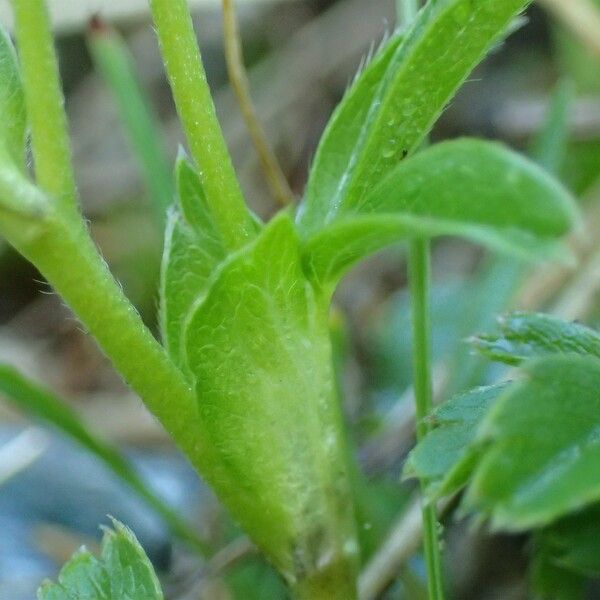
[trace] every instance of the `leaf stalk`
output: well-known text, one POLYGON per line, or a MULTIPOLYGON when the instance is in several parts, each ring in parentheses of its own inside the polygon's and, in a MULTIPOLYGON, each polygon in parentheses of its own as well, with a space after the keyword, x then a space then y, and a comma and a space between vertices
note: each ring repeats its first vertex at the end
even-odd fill
POLYGON ((191 153, 197 165, 211 211, 224 241, 230 250, 238 249, 252 239, 255 231, 254 222, 244 200, 217 117, 200 52, 186 0, 149 0, 164 61, 179 115, 189 143, 191 153))
MULTIPOLYGON (((431 430, 425 418, 430 414, 432 406, 431 335, 430 310, 430 281, 431 261, 430 240, 422 238, 413 240, 410 245, 409 258, 409 273, 412 313, 413 358, 414 385, 417 421, 417 437, 419 441, 431 430)), ((429 600, 443 600, 444 596, 441 556, 439 545, 437 516, 435 505, 427 504, 422 506, 422 513, 424 536, 424 551, 427 569, 429 600)), ((421 481, 422 490, 425 482, 421 481)))

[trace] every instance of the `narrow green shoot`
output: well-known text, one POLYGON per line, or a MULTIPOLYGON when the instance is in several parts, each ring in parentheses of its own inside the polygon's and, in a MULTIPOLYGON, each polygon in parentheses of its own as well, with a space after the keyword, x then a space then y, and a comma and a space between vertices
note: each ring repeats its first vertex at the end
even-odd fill
POLYGON ((165 152, 163 140, 145 93, 138 80, 133 63, 133 59, 121 37, 97 17, 91 21, 88 37, 88 44, 95 64, 114 97, 127 136, 140 166, 144 183, 149 193, 159 226, 163 229, 167 211, 173 202, 174 188, 171 168, 165 152))
POLYGON ((27 115, 31 133, 31 141, 37 181, 39 185, 56 203, 57 209, 66 215, 76 216, 79 211, 77 202, 78 196, 72 164, 68 126, 64 108, 64 97, 60 83, 58 62, 56 57, 47 8, 44 0, 13 0, 16 36, 19 49, 19 57, 24 90, 27 115))
POLYGON ((143 323, 138 313, 124 295, 119 285, 112 276, 82 224, 76 229, 59 220, 48 218, 37 225, 42 232, 31 239, 22 239, 16 231, 3 230, 9 240, 25 256, 34 263, 52 286, 58 291, 85 326, 95 337, 101 347, 127 382, 144 400, 147 405, 197 466, 202 456, 202 441, 197 439, 194 425, 197 418, 197 401, 181 372, 168 358, 164 350, 143 323))
MULTIPOLYGON (((409 277, 411 294, 412 316, 414 387, 417 423, 417 440, 422 440, 431 429, 426 420, 431 411, 432 405, 431 344, 430 301, 430 241, 426 239, 418 239, 411 242, 409 253, 409 277)), ((444 595, 442 565, 438 534, 438 527, 435 504, 428 503, 422 507, 424 538, 424 550, 427 569, 429 600, 442 600, 444 595)), ((422 490, 425 491, 426 481, 421 481, 422 490)))
MULTIPOLYGON (((433 392, 431 356, 430 292, 431 266, 431 242, 427 237, 411 241, 409 247, 409 281, 411 298, 413 354, 413 384, 415 399, 417 426, 417 441, 422 440, 431 429, 426 420, 431 413, 433 392)), ((439 539, 438 524, 435 503, 425 503, 423 498, 422 510, 423 530, 423 544, 427 573, 428 600, 440 600, 444 599, 443 569, 439 539)), ((415 19, 419 6, 419 0, 398 0, 398 16, 401 23, 408 27, 415 19)), ((420 480, 421 492, 425 495, 426 481, 420 480)))
POLYGON ((253 237, 255 229, 252 217, 245 203, 217 117, 188 8, 186 0, 151 0, 150 4, 163 56, 179 115, 190 146, 191 153, 197 165, 210 207, 223 239, 231 251, 240 248, 253 237))

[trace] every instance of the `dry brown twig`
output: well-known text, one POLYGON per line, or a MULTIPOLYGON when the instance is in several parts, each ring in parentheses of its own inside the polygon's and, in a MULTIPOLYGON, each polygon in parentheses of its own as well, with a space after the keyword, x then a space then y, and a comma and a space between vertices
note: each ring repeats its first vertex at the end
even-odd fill
POLYGON ((263 127, 257 115, 252 99, 248 77, 245 69, 238 25, 234 5, 234 0, 222 0, 223 12, 225 54, 230 82, 249 133, 257 153, 266 179, 272 194, 279 204, 283 206, 290 204, 294 196, 281 167, 268 141, 263 127))

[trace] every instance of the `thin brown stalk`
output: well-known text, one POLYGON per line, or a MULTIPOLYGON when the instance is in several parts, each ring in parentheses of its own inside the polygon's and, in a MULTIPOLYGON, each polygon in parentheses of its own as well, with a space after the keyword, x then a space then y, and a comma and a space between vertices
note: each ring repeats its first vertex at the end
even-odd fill
POLYGON ((230 81, 253 144, 258 154, 263 172, 271 192, 278 203, 284 206, 290 204, 294 197, 281 167, 268 141, 264 130, 257 115, 252 99, 241 46, 239 30, 233 0, 222 0, 223 10, 224 34, 225 54, 230 81))

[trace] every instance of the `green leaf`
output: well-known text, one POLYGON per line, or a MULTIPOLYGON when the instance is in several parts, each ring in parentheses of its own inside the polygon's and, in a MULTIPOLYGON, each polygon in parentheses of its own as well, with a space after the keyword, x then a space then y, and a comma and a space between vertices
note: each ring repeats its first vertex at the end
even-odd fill
POLYGON ((438 0, 427 4, 402 39, 395 37, 383 49, 380 56, 363 73, 334 115, 324 134, 311 171, 305 202, 299 215, 299 221, 303 234, 316 231, 336 218, 339 212, 360 204, 376 184, 406 156, 418 148, 456 91, 487 52, 503 35, 512 21, 528 4, 528 0, 438 0))
POLYGON ((13 404, 17 409, 26 411, 31 416, 51 425, 83 447, 95 456, 163 518, 175 535, 203 554, 206 550, 206 546, 186 523, 161 499, 148 487, 129 462, 119 450, 102 439, 86 426, 75 412, 64 402, 51 393, 39 387, 28 380, 11 367, 0 364, 0 391, 6 400, 13 404))
POLYGON ((580 575, 562 567, 556 563, 552 554, 545 546, 542 538, 540 542, 540 536, 535 536, 535 547, 531 563, 530 574, 531 583, 536 599, 545 600, 585 600, 586 580, 580 575))
POLYGON ((428 497, 435 498, 455 493, 466 484, 480 452, 476 439, 479 425, 499 396, 508 389, 507 383, 493 386, 479 388, 456 396, 434 411, 430 418, 434 428, 426 436, 411 452, 404 467, 404 478, 418 478, 425 481, 428 497))
POLYGON ((498 401, 480 428, 480 439, 488 445, 475 471, 465 501, 466 507, 478 510, 489 516, 494 527, 515 531, 544 526, 559 518, 600 500, 600 478, 597 466, 600 462, 600 395, 600 360, 589 356, 549 356, 524 365, 527 378, 513 387, 498 401))
POLYGON ((270 222, 254 244, 232 256, 219 268, 205 297, 197 302, 187 321, 185 335, 188 370, 193 374, 201 426, 198 435, 212 445, 215 456, 204 474, 231 513, 290 583, 303 574, 314 572, 323 561, 354 554, 356 546, 341 422, 335 391, 328 326, 328 303, 315 291, 301 269, 299 241, 289 214, 283 213, 270 222))
POLYGON ((371 115, 373 106, 381 94, 381 85, 403 38, 399 32, 395 32, 393 36, 382 46, 371 62, 360 70, 351 86, 331 117, 317 150, 306 189, 306 200, 300 210, 305 211, 300 221, 302 225, 311 217, 310 212, 316 213, 318 208, 325 210, 327 201, 336 197, 337 189, 349 165, 356 159, 357 149, 365 130, 365 122, 371 115))
POLYGON ((181 154, 176 167, 176 178, 178 205, 169 213, 165 237, 165 246, 162 264, 160 304, 160 318, 163 341, 171 357, 179 366, 183 364, 181 343, 183 322, 192 305, 206 290, 209 279, 216 267, 225 259, 227 252, 212 218, 199 177, 187 159, 181 154))
POLYGON ((569 322, 546 314, 522 312, 515 312, 499 319, 500 334, 479 335, 471 339, 472 345, 480 352, 492 360, 512 365, 518 365, 528 359, 552 355, 576 354, 593 356, 600 359, 600 334, 581 324, 569 322))
POLYGON ((333 282, 357 260, 394 242, 409 238, 458 235, 507 253, 525 258, 557 252, 556 239, 569 231, 577 217, 577 209, 568 192, 536 164, 496 143, 466 139, 436 144, 398 165, 362 202, 337 210, 335 222, 307 239, 304 250, 306 266, 318 282, 324 283, 333 282))
POLYGON ((11 158, 13 165, 18 167, 23 172, 25 168, 26 116, 25 103, 16 53, 7 32, 0 24, 0 116, 0 143, 11 158))
POLYGON ((100 557, 96 558, 83 548, 61 570, 57 583, 45 582, 38 591, 37 600, 163 600, 164 597, 158 579, 148 558, 132 532, 119 522, 113 520, 114 529, 105 529, 100 557))
POLYGON ((555 565, 583 576, 594 577, 600 576, 600 504, 596 504, 576 514, 562 519, 541 531, 537 536, 546 553, 555 565))

